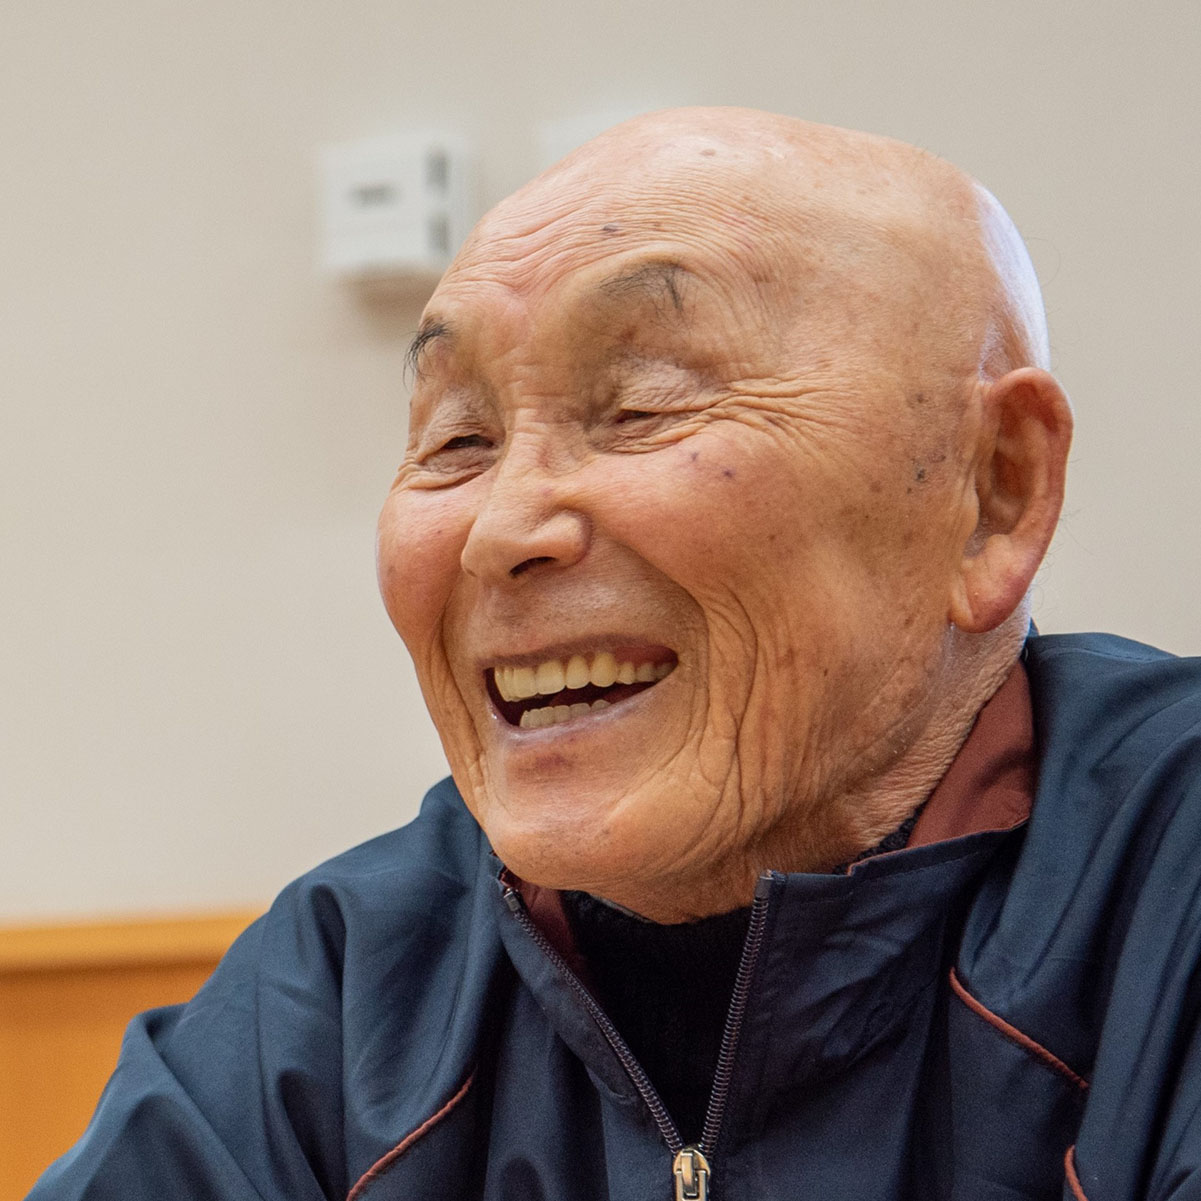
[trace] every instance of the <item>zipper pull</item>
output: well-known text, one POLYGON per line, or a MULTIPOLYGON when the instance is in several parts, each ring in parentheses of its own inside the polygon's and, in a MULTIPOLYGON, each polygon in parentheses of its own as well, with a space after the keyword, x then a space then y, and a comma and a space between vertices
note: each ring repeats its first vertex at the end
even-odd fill
POLYGON ((675 1156, 673 1164, 673 1172, 675 1179, 675 1201, 708 1201, 710 1174, 710 1165, 698 1146, 689 1145, 683 1147, 675 1156))

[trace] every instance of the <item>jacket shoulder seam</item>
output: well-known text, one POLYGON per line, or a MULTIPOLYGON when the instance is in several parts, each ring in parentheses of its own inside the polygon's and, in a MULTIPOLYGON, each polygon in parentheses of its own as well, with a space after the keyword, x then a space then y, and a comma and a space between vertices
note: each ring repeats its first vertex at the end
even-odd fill
POLYGON ((949 975, 950 986, 955 996, 971 1011, 1016 1045, 1068 1080, 1081 1092, 1089 1090, 1089 1082, 1075 1072, 1052 1052, 986 1007, 965 988, 952 966, 949 975))
POLYGON ((464 1082, 453 1096, 436 1112, 403 1137, 399 1143, 384 1155, 363 1174, 348 1193, 346 1201, 358 1201, 375 1180, 384 1174, 417 1142, 453 1111, 466 1095, 474 1083, 476 1073, 473 1069, 464 1082))

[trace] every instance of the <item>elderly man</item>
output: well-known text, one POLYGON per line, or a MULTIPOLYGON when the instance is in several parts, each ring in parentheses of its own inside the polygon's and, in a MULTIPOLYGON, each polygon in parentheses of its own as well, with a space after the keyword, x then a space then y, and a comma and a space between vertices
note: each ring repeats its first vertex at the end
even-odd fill
POLYGON ((740 110, 684 110, 634 120, 579 150, 484 218, 437 289, 417 333, 410 444, 380 520, 379 575, 388 612, 410 649, 453 770, 411 826, 334 860, 288 889, 187 1008, 151 1013, 132 1026, 117 1073, 83 1142, 34 1191, 49 1198, 412 1199, 956 1199, 1201 1197, 1201 1073, 1198 1062, 1198 668, 1111 637, 1030 638, 1028 593, 1060 509, 1071 411, 1051 375, 1039 291, 1020 239, 994 199, 944 161, 888 140, 740 110))

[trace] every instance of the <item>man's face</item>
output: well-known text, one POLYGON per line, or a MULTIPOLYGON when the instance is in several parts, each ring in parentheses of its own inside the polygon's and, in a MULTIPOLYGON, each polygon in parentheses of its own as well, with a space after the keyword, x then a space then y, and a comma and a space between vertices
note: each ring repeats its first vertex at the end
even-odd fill
POLYGON ((865 793, 918 743, 943 666, 949 585, 971 524, 953 432, 940 417, 921 347, 921 269, 896 237, 874 238, 835 215, 790 214, 736 170, 704 185, 715 156, 682 150, 633 188, 567 180, 520 195, 484 222, 426 308, 407 455, 380 516, 380 584, 390 616, 409 648, 461 792, 503 861, 540 885, 585 888, 658 917, 702 913, 706 896, 740 892, 761 866, 814 867, 846 838, 845 798, 865 793))

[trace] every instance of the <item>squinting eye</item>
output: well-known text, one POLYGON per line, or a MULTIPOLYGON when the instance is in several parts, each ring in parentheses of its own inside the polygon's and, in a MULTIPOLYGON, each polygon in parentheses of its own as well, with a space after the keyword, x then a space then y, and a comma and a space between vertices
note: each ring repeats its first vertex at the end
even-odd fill
POLYGON ((651 411, 627 410, 622 410, 618 413, 617 420, 618 424, 631 421, 644 420, 660 417, 664 414, 651 411))
POLYGON ((491 442, 482 435, 473 434, 458 436, 450 439, 439 449, 444 450, 454 450, 466 448, 485 447, 491 447, 491 442))

